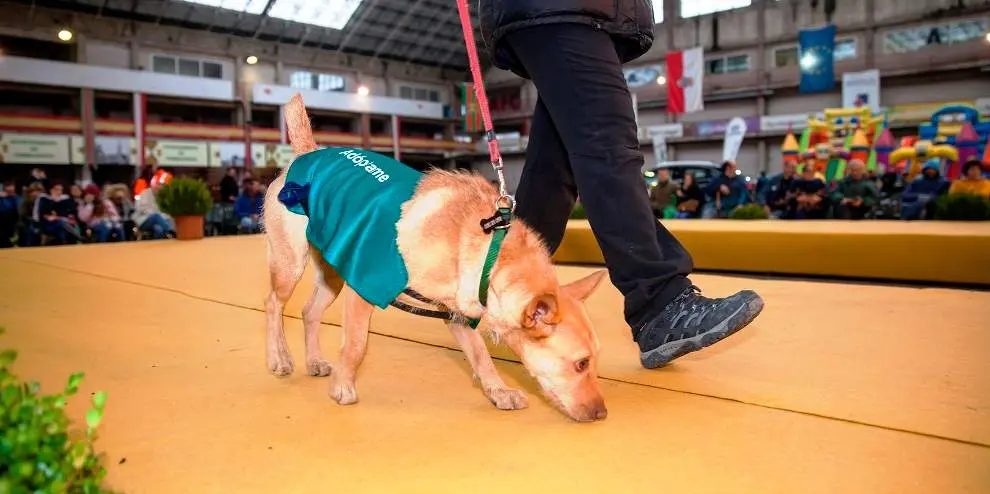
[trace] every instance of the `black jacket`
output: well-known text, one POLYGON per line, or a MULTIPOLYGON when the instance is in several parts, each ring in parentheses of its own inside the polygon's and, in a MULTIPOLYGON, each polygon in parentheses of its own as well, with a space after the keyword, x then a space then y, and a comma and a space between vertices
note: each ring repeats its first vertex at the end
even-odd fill
POLYGON ((494 65, 499 68, 512 71, 521 77, 528 78, 528 74, 508 48, 501 43, 504 35, 512 31, 527 27, 558 23, 575 23, 589 25, 610 34, 616 44, 621 45, 618 51, 623 63, 634 60, 649 51, 654 39, 654 28, 652 0, 479 0, 480 33, 492 56, 494 65))

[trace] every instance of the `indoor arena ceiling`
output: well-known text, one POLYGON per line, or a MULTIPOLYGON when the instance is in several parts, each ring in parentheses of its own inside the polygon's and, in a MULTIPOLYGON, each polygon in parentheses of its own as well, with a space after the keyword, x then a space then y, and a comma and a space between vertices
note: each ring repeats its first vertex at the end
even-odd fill
MULTIPOLYGON (((91 14, 203 30, 216 33, 364 55, 386 60, 410 62, 466 71, 468 64, 455 0, 126 0, 35 0, 30 3, 91 14)), ((477 1, 469 0, 474 20, 477 1)), ((475 25, 476 39, 480 36, 475 25)))

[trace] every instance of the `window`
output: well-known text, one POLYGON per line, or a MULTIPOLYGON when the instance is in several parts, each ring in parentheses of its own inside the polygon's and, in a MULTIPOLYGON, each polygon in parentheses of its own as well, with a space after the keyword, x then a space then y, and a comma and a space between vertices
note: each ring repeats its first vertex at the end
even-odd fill
POLYGON ((686 18, 699 16, 740 8, 747 7, 752 4, 752 0, 692 0, 681 2, 681 17, 686 18))
POLYGON ((194 77, 202 77, 216 79, 223 79, 223 66, 217 62, 188 58, 176 57, 156 54, 152 56, 152 72, 170 74, 194 77))
MULTIPOLYGON (((780 68, 799 64, 799 59, 798 46, 794 45, 778 48, 774 50, 774 67, 780 68)), ((847 60, 856 58, 857 54, 857 42, 855 38, 839 39, 834 45, 833 56, 835 61, 847 60)))
POLYGON ((334 74, 316 73, 305 71, 295 71, 290 76, 290 86, 295 89, 316 90, 326 92, 340 92, 345 90, 346 82, 343 76, 334 74))
POLYGON ((197 77, 200 76, 200 61, 196 60, 184 59, 180 58, 178 61, 178 74, 180 75, 197 77))
POLYGON ((989 22, 985 19, 971 19, 967 20, 914 27, 887 32, 883 39, 883 48, 885 53, 907 53, 922 50, 932 46, 947 45, 967 42, 983 38, 988 30, 989 22))
POLYGON ((663 22, 663 6, 664 0, 654 0, 653 5, 654 23, 659 24, 663 22))
POLYGON ((440 102, 440 94, 437 90, 419 87, 403 86, 399 86, 399 98, 421 101, 440 102))
POLYGON ((707 73, 712 74, 723 74, 740 72, 744 72, 750 70, 750 56, 746 54, 715 58, 706 60, 706 65, 707 73))
POLYGON ((202 61, 202 73, 203 77, 215 79, 222 79, 222 65, 216 62, 202 61))
POLYGON ((345 81, 342 76, 329 74, 317 74, 317 90, 330 92, 331 91, 343 91, 345 88, 345 81))
MULTIPOLYGON (((363 0, 339 0, 320 2, 309 0, 273 0, 268 13, 270 17, 339 30, 343 28, 351 19, 363 0)), ((215 7, 228 10, 250 14, 259 15, 263 13, 269 0, 182 0, 186 2, 215 7)))

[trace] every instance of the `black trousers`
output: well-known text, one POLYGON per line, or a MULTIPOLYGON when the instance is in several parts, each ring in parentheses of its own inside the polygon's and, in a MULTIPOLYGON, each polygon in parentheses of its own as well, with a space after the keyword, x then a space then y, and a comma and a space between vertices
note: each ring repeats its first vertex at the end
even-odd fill
POLYGON ((625 297, 624 315, 634 332, 690 285, 687 275, 693 270, 693 261, 681 244, 653 216, 642 171, 644 160, 637 137, 637 128, 630 95, 623 73, 617 47, 606 33, 579 24, 552 24, 525 28, 508 34, 505 40, 530 75, 539 95, 532 121, 524 169, 516 194, 518 216, 542 235, 553 252, 559 247, 574 202, 579 195, 594 234, 602 250, 612 282, 625 297))

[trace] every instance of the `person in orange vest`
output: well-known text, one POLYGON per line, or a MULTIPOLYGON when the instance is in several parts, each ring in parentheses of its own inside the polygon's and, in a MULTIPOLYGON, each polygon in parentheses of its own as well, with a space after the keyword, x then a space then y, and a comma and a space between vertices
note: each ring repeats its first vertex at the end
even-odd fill
POLYGON ((160 187, 170 182, 173 175, 165 170, 158 170, 151 178, 147 187, 135 198, 135 209, 132 215, 132 220, 142 232, 149 233, 156 239, 168 238, 174 236, 175 232, 174 220, 168 215, 159 209, 155 195, 160 187))
POLYGON ((149 187, 153 174, 153 167, 149 166, 145 166, 140 175, 133 185, 133 196, 135 200, 149 187))

